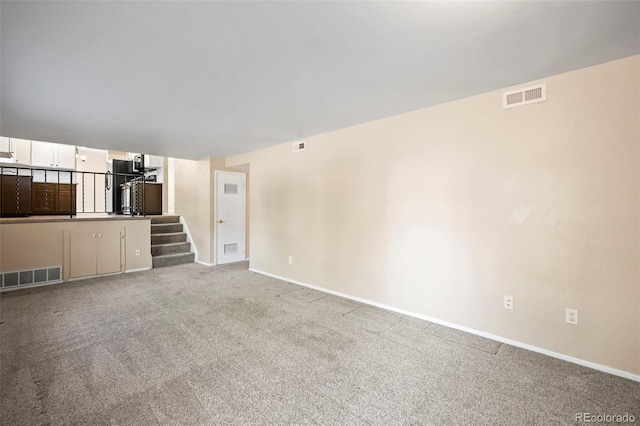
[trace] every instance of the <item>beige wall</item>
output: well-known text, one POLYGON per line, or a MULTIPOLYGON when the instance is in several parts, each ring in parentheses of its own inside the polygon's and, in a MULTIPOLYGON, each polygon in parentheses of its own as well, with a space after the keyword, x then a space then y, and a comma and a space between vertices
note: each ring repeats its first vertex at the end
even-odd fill
POLYGON ((193 243, 197 250, 199 262, 212 263, 211 239, 212 235, 211 226, 213 213, 212 206, 212 193, 210 185, 211 168, 209 158, 195 161, 191 160, 175 159, 174 175, 175 189, 175 214, 182 216, 186 223, 193 243))
POLYGON ((121 160, 127 160, 126 156, 126 152, 122 151, 108 151, 108 159, 110 160, 114 159, 121 160))
POLYGON ((116 229, 125 230, 124 253, 125 270, 130 271, 152 267, 150 244, 150 219, 114 219, 98 221, 74 220, 37 223, 6 223, 0 224, 0 271, 4 272, 63 265, 63 279, 68 279, 69 275, 68 240, 63 239, 65 232, 71 233, 78 232, 97 232, 116 229), (136 256, 136 249, 140 249, 140 255, 136 256))
POLYGON ((306 139, 308 150, 292 154, 290 143, 227 159, 227 166, 251 163, 251 268, 373 301, 640 375, 640 203, 640 81, 640 57, 636 56, 540 80, 547 83, 548 101, 506 110, 501 105, 501 90, 306 139), (566 307, 579 309, 579 326, 564 323, 566 307), (503 310, 503 295, 514 296, 515 311, 503 310), (294 256, 294 264, 288 264, 287 256, 294 256))
MULTIPOLYGON (((215 245, 215 224, 214 219, 215 205, 215 170, 245 172, 245 170, 226 169, 224 158, 209 157, 196 161, 179 159, 175 159, 174 177, 175 187, 175 214, 180 215, 184 218, 193 242, 198 252, 198 261, 212 264, 216 262, 215 245)), ((248 256, 248 244, 246 250, 248 256)), ((247 186, 247 195, 249 190, 247 186)))

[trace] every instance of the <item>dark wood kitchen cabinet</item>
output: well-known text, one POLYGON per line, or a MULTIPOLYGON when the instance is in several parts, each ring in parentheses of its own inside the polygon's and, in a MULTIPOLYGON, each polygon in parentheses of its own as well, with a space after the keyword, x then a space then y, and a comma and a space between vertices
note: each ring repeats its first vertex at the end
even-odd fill
POLYGON ((26 216, 32 214, 32 176, 27 176, 1 175, 1 191, 0 216, 26 216))
POLYGON ((76 184, 66 184, 50 183, 34 182, 32 191, 33 197, 33 214, 44 214, 61 215, 76 214, 76 184))
POLYGON ((132 204, 133 214, 137 214, 162 215, 162 184, 153 182, 145 182, 144 185, 140 182, 135 182, 132 186, 132 204))

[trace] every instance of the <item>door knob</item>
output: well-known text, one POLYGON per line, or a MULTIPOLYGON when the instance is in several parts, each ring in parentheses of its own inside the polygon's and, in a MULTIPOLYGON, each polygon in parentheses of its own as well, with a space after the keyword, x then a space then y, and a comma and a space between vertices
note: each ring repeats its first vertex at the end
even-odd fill
POLYGON ((220 224, 224 222, 224 221, 220 219, 219 221, 218 219, 218 223, 220 224))

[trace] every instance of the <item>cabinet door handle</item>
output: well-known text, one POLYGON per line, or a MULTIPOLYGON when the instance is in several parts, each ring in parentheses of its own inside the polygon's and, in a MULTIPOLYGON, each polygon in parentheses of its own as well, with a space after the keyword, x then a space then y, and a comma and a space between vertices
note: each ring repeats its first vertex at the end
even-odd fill
POLYGON ((100 234, 97 236, 101 238, 103 236, 100 234))
POLYGON ((95 238, 96 236, 96 234, 94 234, 91 236, 95 238))

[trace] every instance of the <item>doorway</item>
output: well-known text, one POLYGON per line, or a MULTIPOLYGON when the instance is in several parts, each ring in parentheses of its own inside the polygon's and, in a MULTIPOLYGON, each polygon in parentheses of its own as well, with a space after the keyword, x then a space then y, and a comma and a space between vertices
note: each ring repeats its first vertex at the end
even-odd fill
POLYGON ((215 171, 216 190, 214 219, 215 223, 216 247, 216 264, 223 264, 241 261, 245 260, 246 226, 246 174, 237 172, 215 171))

